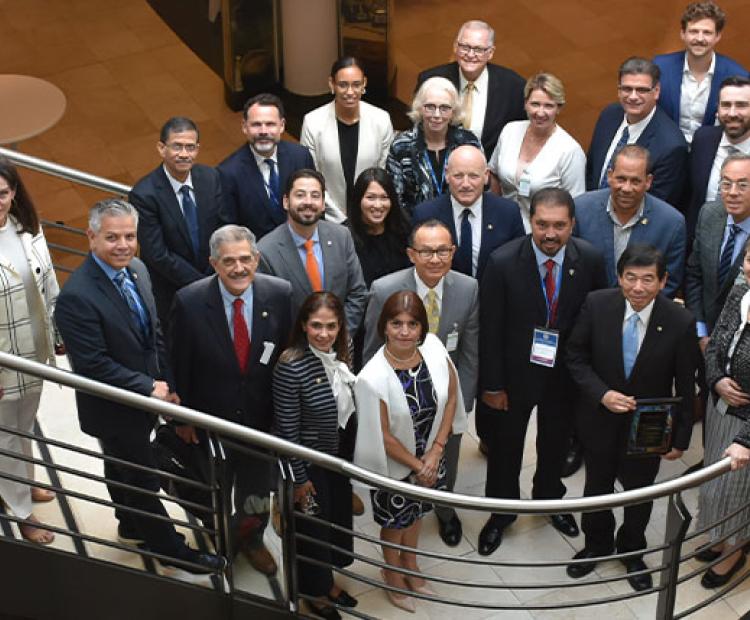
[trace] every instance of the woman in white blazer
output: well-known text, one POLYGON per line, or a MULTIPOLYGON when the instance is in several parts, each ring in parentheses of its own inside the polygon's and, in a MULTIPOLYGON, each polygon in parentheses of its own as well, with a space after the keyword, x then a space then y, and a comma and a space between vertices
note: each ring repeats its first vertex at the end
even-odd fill
POLYGON ((323 174, 326 180, 326 219, 340 223, 346 219, 348 201, 356 178, 365 169, 372 167, 384 167, 389 147, 393 137, 393 129, 390 117, 386 111, 362 101, 367 81, 362 66, 358 60, 352 57, 345 57, 336 61, 332 67, 328 83, 335 100, 306 114, 303 120, 301 143, 310 150, 317 170, 323 174))
MULTIPOLYGON (((57 338, 52 317, 59 288, 39 219, 29 196, 14 166, 4 158, 0 160, 0 351, 45 363, 54 363, 57 338)), ((0 425, 27 433, 32 432, 42 390, 42 379, 6 368, 0 370, 0 425)), ((32 501, 50 501, 55 497, 52 492, 0 477, 0 496, 16 517, 38 523, 32 512, 32 501)), ((33 464, 7 456, 0 456, 0 470, 16 477, 32 480, 34 475, 33 464)), ((0 431, 0 448, 11 452, 33 457, 31 440, 0 431)), ((30 524, 20 524, 20 531, 25 539, 42 544, 49 544, 55 538, 52 532, 30 524)))

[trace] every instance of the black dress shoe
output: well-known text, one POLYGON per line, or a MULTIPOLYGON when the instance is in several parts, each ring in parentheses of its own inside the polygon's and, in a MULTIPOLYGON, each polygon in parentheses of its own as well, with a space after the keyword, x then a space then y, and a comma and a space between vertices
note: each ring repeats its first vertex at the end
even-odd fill
POLYGON ((460 543, 462 536, 462 525, 455 512, 448 521, 444 522, 438 518, 439 532, 441 538, 445 544, 451 547, 455 547, 460 543))
MULTIPOLYGON (((566 569, 568 576, 575 579, 581 578, 591 573, 597 565, 597 561, 590 561, 573 564, 569 564, 566 569)), ((580 560, 598 558, 603 554, 596 553, 585 548, 573 556, 572 560, 580 560)))
POLYGON ((168 560, 161 560, 161 564, 166 566, 175 567, 193 574, 206 574, 222 572, 227 566, 227 560, 223 556, 199 552, 190 548, 186 548, 186 551, 181 558, 175 558, 168 560), (190 561, 190 564, 185 563, 190 561))
POLYGON ((357 606, 358 602, 355 598, 350 595, 344 590, 342 589, 338 596, 334 597, 329 594, 327 596, 328 600, 329 600, 337 605, 344 607, 352 608, 357 606))
POLYGON ((719 551, 713 550, 709 545, 699 552, 694 556, 696 560, 707 563, 712 562, 720 557, 723 551, 719 551))
POLYGON ((746 561, 746 557, 744 551, 726 574, 719 574, 714 571, 713 568, 709 568, 703 576, 701 580, 701 584, 704 588, 709 589, 718 588, 723 586, 728 583, 737 572, 742 569, 746 561))
POLYGON ((569 513, 550 515, 550 520, 554 528, 566 536, 571 537, 577 537, 580 533, 579 528, 572 514, 569 513))
MULTIPOLYGON (((628 576, 628 581, 633 589, 638 592, 650 589, 653 587, 652 575, 650 573, 646 574, 628 576)), ((626 568, 628 574, 648 570, 648 568, 644 561, 640 558, 625 558, 620 560, 626 568)))
POLYGON ((504 529, 510 524, 510 521, 504 521, 491 517, 480 532, 478 543, 478 554, 485 556, 490 555, 500 546, 504 529))
POLYGON ((341 616, 337 610, 333 606, 321 605, 314 604, 308 600, 308 604, 313 614, 322 618, 326 620, 341 620, 341 616))
POLYGON ((572 440, 564 461, 562 470, 561 477, 566 478, 571 476, 579 470, 583 461, 583 452, 581 444, 576 440, 572 440))

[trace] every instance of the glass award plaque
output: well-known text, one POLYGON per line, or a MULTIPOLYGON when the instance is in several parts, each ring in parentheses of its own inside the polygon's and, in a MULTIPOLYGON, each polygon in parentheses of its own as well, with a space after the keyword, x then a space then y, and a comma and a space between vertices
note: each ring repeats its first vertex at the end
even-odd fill
POLYGON ((674 409, 680 402, 682 398, 656 398, 654 399, 637 399, 636 404, 636 409, 633 415, 629 432, 627 446, 627 456, 640 456, 663 455, 670 451, 671 447, 674 415, 674 409))

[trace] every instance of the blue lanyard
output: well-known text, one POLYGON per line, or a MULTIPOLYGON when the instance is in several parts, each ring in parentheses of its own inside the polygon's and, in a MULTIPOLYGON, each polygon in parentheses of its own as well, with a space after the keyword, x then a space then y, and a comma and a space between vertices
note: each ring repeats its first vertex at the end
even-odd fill
POLYGON ((563 267, 555 262, 555 266, 557 267, 557 272, 555 290, 552 301, 548 300, 545 282, 545 277, 541 277, 541 285, 543 296, 547 310, 547 315, 546 326, 549 327, 552 316, 552 311, 556 306, 560 291, 563 267))
MULTIPOLYGON (((432 180, 433 186, 437 191, 438 195, 443 194, 443 189, 445 178, 445 172, 447 165, 447 155, 445 161, 445 165, 443 166, 441 179, 439 185, 438 183, 436 175, 430 159, 428 155, 424 152, 424 159, 429 171, 432 180)), ((438 159, 439 162, 439 156, 438 159)))

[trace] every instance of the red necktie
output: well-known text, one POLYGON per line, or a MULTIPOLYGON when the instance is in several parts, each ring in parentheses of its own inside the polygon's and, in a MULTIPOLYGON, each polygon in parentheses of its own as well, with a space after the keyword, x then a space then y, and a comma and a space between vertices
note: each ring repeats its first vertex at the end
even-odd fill
POLYGON ((242 299, 238 298, 233 303, 234 347, 240 369, 243 374, 247 371, 248 362, 250 347, 250 340, 246 322, 244 318, 243 309, 244 303, 242 299))
POLYGON ((557 299, 555 298, 556 286, 554 275, 555 260, 549 259, 544 262, 547 272, 544 278, 544 282, 547 300, 547 305, 549 313, 549 326, 553 326, 556 322, 557 306, 557 299))

